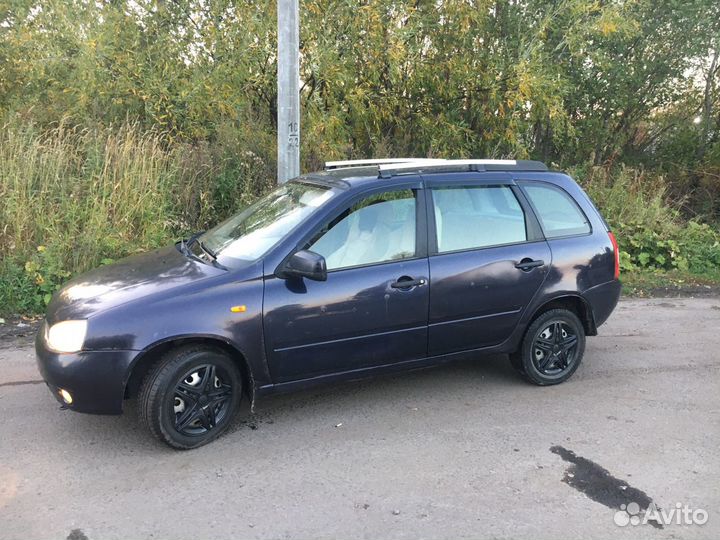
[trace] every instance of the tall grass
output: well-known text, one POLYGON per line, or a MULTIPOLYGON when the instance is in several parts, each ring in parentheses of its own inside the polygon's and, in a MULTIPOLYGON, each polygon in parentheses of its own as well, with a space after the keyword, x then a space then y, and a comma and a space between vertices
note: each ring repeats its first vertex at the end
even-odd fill
POLYGON ((656 227, 668 225, 680 225, 682 221, 679 211, 683 201, 670 196, 665 176, 623 166, 612 170, 602 167, 579 168, 572 173, 584 187, 592 199, 601 206, 609 221, 616 225, 637 221, 648 227, 656 227))
POLYGON ((92 132, 61 125, 49 131, 40 131, 31 125, 9 121, 0 132, 0 312, 41 312, 51 293, 69 276, 132 253, 167 244, 183 234, 206 228, 248 202, 274 182, 271 171, 262 159, 250 152, 243 156, 223 155, 223 151, 202 146, 182 145, 166 146, 161 133, 141 133, 134 124, 92 132))
MULTIPOLYGON (((50 130, 41 130, 15 116, 5 123, 0 131, 0 315, 41 313, 53 292, 70 276, 135 252, 165 245, 186 234, 207 228, 247 204, 274 184, 274 143, 264 131, 253 129, 252 119, 241 129, 233 125, 219 130, 215 140, 198 144, 168 144, 162 133, 144 132, 133 124, 89 131, 62 124, 50 130)), ((678 269, 699 273, 716 271, 720 264, 720 234, 705 223, 684 220, 680 211, 682 201, 670 197, 665 177, 628 168, 606 169, 580 166, 571 172, 584 186, 613 227, 620 243, 624 270, 678 269)))
POLYGON ((63 251, 56 253, 60 261, 78 269, 95 264, 112 250, 141 248, 170 238, 166 218, 169 208, 168 194, 174 190, 177 172, 171 157, 163 152, 153 135, 139 135, 129 129, 123 129, 103 140, 91 139, 87 133, 76 133, 62 126, 45 135, 37 135, 30 129, 7 129, 0 145, 0 195, 3 200, 0 217, 2 225, 0 254, 4 257, 26 253, 29 248, 48 244, 52 241, 63 245, 63 251))

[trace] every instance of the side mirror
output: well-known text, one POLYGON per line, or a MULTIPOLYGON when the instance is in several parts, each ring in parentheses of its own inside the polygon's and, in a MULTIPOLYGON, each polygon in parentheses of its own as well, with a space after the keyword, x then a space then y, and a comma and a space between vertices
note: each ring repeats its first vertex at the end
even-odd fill
POLYGON ((324 257, 314 252, 306 250, 302 250, 295 253, 287 260, 282 269, 281 273, 283 278, 292 277, 302 277, 317 281, 327 281, 327 275, 326 262, 324 257))

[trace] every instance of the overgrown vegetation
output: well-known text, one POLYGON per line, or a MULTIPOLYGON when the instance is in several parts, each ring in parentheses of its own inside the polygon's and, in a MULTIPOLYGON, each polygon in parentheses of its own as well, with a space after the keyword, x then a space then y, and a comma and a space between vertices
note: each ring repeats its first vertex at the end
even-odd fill
POLYGON ((167 244, 179 236, 204 229, 252 200, 274 184, 273 173, 249 148, 253 144, 239 140, 217 141, 213 147, 177 143, 168 146, 158 134, 141 130, 135 125, 92 131, 62 126, 42 131, 31 124, 4 124, 0 137, 0 288, 0 309, 4 312, 36 313, 42 311, 54 291, 72 275, 132 253, 167 244))
MULTIPOLYGON (((720 265, 720 4, 712 0, 475 0, 409 1, 390 0, 302 0, 302 169, 317 169, 326 158, 401 156, 537 158, 574 173, 615 228, 622 250, 622 267, 630 275, 683 275, 714 279, 720 265)), ((0 11, 0 313, 39 313, 56 287, 71 275, 137 251, 159 246, 222 219, 271 186, 275 175, 275 4, 270 0, 62 1, 10 0, 0 11)))
POLYGON ((669 185, 665 176, 657 173, 649 173, 621 166, 611 169, 596 167, 572 171, 602 211, 611 227, 617 234, 621 250, 621 271, 626 272, 677 270, 694 274, 713 274, 720 269, 720 235, 715 222, 711 225, 696 218, 686 218, 681 211, 684 199, 673 199, 669 193, 669 185))

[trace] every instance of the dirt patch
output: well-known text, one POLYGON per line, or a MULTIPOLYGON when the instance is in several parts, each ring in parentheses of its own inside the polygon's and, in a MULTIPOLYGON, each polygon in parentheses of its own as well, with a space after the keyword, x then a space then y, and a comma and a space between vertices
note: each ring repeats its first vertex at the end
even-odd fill
POLYGON ((650 297, 716 297, 720 296, 720 286, 700 285, 694 285, 692 286, 668 286, 652 288, 648 291, 650 297))
POLYGON ((664 286, 651 287, 630 291, 626 296, 641 298, 701 298, 720 297, 720 286, 702 285, 668 285, 664 286))
POLYGON ((697 298, 720 297, 720 283, 710 281, 706 282, 694 282, 689 280, 657 279, 640 279, 630 278, 628 281, 623 283, 623 296, 638 298, 697 298))
POLYGON ((4 322, 0 324, 0 348, 15 347, 27 345, 33 342, 38 329, 41 323, 41 319, 31 319, 19 318, 15 319, 9 318, 4 318, 4 322))
POLYGON ((88 538, 85 534, 81 529, 73 529, 67 537, 67 540, 88 540, 88 538))

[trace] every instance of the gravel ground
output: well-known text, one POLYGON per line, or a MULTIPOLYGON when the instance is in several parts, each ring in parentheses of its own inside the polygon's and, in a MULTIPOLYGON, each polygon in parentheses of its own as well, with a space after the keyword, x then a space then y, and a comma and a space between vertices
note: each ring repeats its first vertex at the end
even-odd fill
POLYGON ((675 298, 622 301, 610 321, 589 341, 584 362, 570 382, 549 389, 530 386, 517 377, 504 356, 269 398, 259 403, 256 414, 239 419, 231 432, 209 446, 190 452, 175 452, 151 439, 135 422, 133 407, 122 417, 98 417, 62 411, 40 380, 27 336, 0 340, 0 426, 0 538, 112 539, 143 538, 566 538, 719 538, 720 526, 720 298, 675 298), (635 502, 644 507, 652 502, 667 513, 679 504, 708 513, 706 524, 646 524, 617 526, 631 517, 618 506, 635 502))

